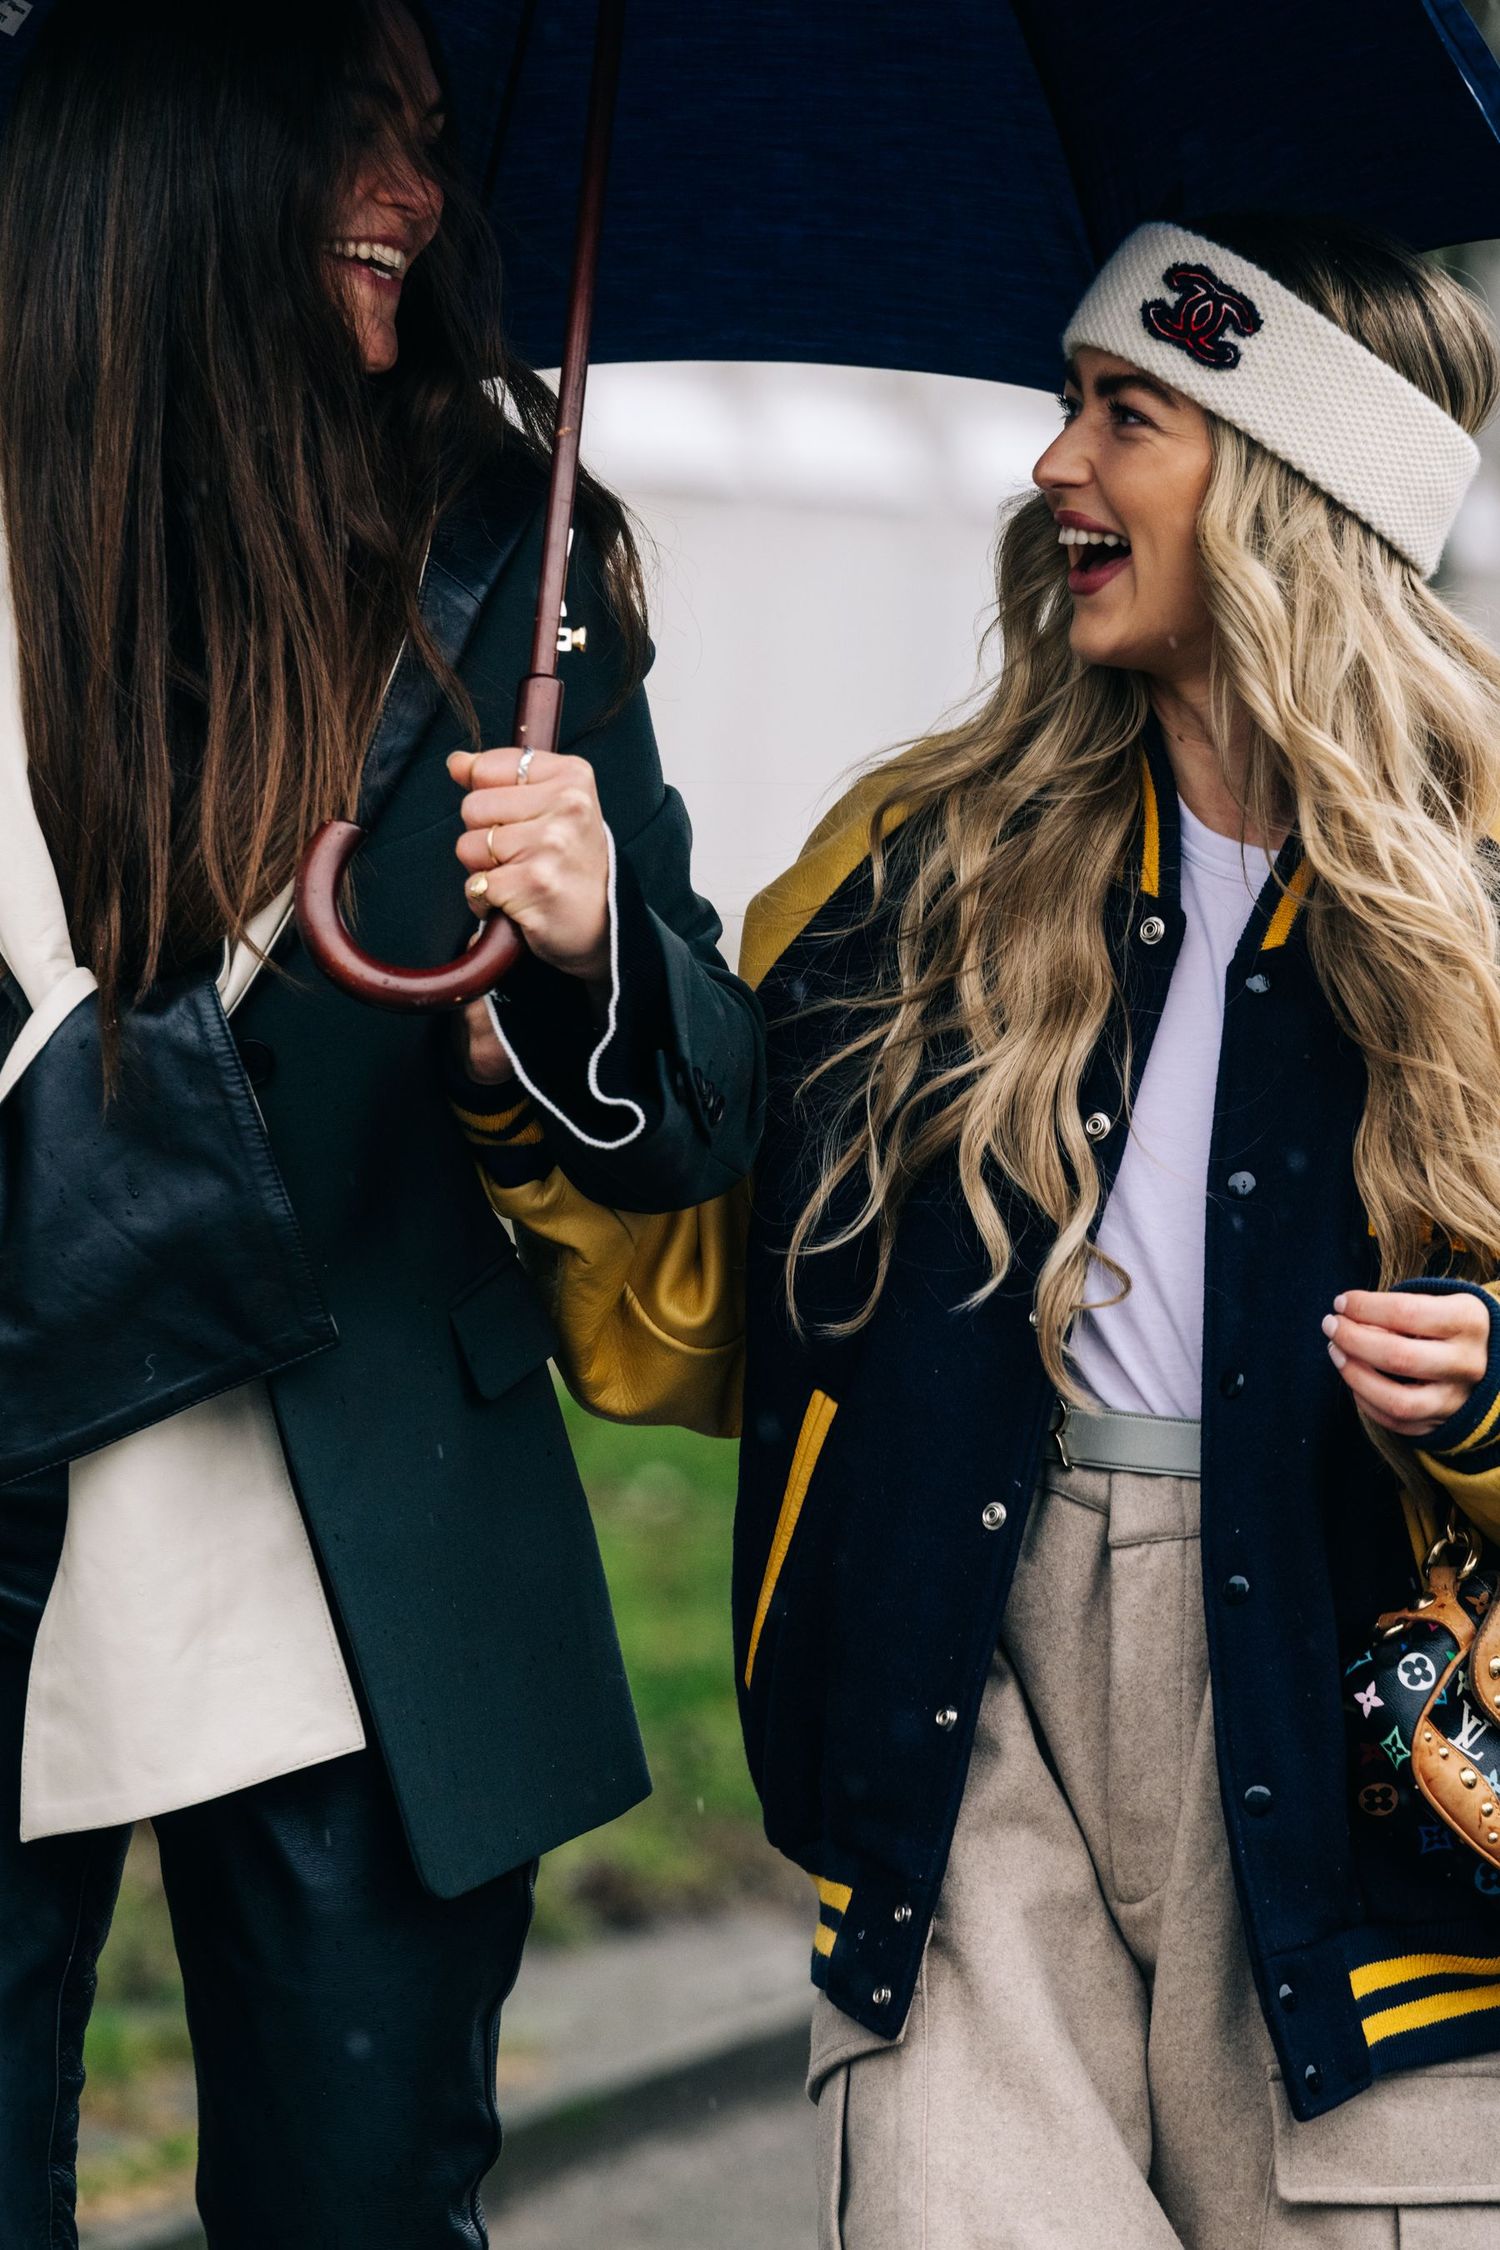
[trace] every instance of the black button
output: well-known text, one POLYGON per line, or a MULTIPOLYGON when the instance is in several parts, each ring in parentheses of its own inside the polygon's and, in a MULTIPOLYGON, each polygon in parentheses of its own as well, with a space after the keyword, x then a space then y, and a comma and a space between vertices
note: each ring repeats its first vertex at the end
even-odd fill
POLYGON ((1305 2084, 1309 2092, 1315 2095, 1321 2090, 1323 2081, 1321 2070, 1314 2064, 1309 2064, 1305 2069, 1303 2075, 1305 2084))
POLYGON ((1238 1370, 1226 1370, 1219 1378, 1219 1389, 1222 1396, 1228 1400, 1241 1395, 1245 1385, 1245 1378, 1243 1372, 1238 1370))
POLYGON ((716 1127, 722 1122, 726 1108, 726 1098, 721 1092, 715 1091, 709 1099, 706 1106, 706 1113, 710 1124, 716 1127))
POLYGON ((1257 1784, 1249 1787, 1244 1793, 1243 1802, 1246 1811, 1253 1816, 1262 1817, 1268 1815, 1272 1808, 1273 1800, 1272 1792, 1268 1786, 1257 1784))
POLYGON ((258 1088, 266 1084, 274 1076, 276 1058, 273 1049, 263 1041, 247 1038, 240 1045, 241 1060, 252 1087, 258 1088))
POLYGON ((1256 1185, 1255 1175, 1247 1171, 1238 1171, 1229 1175, 1228 1186, 1232 1194, 1241 1197, 1247 1197, 1254 1192, 1256 1185))
POLYGON ((1283 2009, 1289 2012, 1294 2012, 1296 2005, 1296 1995, 1294 1987, 1288 1983, 1282 1983, 1279 1988, 1277 1997, 1283 2009))
POLYGON ((1270 978, 1262 972, 1256 972, 1245 979, 1245 987, 1249 992, 1259 995, 1266 993, 1270 988, 1270 978))
POLYGON ((1250 1584, 1247 1578, 1240 1574, 1233 1574, 1225 1582, 1223 1588, 1223 1596, 1226 1602, 1232 1605, 1239 1605, 1248 1600, 1250 1592, 1250 1584))

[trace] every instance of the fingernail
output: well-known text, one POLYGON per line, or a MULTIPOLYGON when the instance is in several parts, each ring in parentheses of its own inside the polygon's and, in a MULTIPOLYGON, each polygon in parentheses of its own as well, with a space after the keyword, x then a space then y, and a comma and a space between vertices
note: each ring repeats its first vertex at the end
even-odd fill
POLYGON ((1346 1363, 1348 1355, 1331 1342, 1327 1347, 1329 1355, 1335 1366, 1341 1370, 1346 1363))
POLYGON ((1335 1311, 1342 1314, 1346 1308, 1347 1300, 1347 1293, 1341 1293, 1333 1300, 1335 1311))
POLYGON ((487 874, 481 873, 471 877, 466 884, 466 890, 469 897, 475 899, 487 898, 489 891, 489 879, 487 874))
POLYGON ((1338 1322, 1335 1315, 1331 1314, 1324 1317, 1321 1323, 1322 1332, 1328 1337, 1332 1337, 1336 1332, 1338 1322))

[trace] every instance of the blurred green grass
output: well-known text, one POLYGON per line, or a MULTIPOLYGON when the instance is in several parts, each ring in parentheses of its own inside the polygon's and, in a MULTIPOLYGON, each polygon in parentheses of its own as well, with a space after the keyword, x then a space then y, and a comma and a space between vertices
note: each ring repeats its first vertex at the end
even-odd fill
MULTIPOLYGON (((550 1855, 538 1886, 537 1942, 576 1945, 605 1932, 754 1895, 801 1898, 802 1886, 765 1844, 740 1745, 733 1684, 728 1599, 736 1447, 676 1430, 627 1428, 597 1421, 564 1401, 569 1432, 590 1498, 655 1784, 653 1796, 618 1821, 550 1855)), ((148 2180, 180 2179, 192 2166, 192 2133, 180 2115, 190 2054, 168 1918, 149 1830, 135 1837, 101 1977, 86 2053, 93 2137, 79 2175, 83 2201, 98 2213, 148 2180)))

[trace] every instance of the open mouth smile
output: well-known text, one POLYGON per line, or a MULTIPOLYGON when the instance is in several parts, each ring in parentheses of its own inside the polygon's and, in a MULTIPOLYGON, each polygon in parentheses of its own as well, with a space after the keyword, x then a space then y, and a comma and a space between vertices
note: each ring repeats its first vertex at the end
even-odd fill
POLYGON ((346 239, 333 241, 329 246, 330 254, 339 261, 356 267, 368 275, 377 285, 398 291, 412 262, 408 254, 392 244, 360 239, 346 239))
POLYGON ((1126 568, 1131 558, 1130 542, 1121 534, 1090 530, 1064 525, 1058 531, 1058 545, 1067 550, 1069 591, 1075 594, 1088 594, 1097 591, 1126 568))

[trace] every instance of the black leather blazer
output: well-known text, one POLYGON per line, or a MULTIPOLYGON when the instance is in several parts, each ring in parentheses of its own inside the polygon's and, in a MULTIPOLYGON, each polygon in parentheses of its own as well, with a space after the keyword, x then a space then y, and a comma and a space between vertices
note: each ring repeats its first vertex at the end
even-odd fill
MULTIPOLYGON (((245 1380, 267 1377, 289 1464, 375 1736, 387 1760, 420 1874, 440 1894, 458 1893, 622 1811, 649 1786, 590 1523, 551 1387, 549 1324, 483 1194, 454 1115, 449 1025, 372 1011, 336 992, 312 967, 291 931, 229 1026, 208 965, 151 995, 127 1023, 122 1095, 103 1106, 93 1001, 69 1016, 0 1109, 0 1484, 60 1463, 245 1380)), ((588 653, 566 657, 565 744, 592 758, 618 853, 619 1013, 593 1085, 640 1102, 645 1124, 618 1147, 618 1111, 598 1108, 583 1065, 599 1034, 570 981, 528 960, 506 990, 507 1034, 553 1111, 541 1112, 556 1158, 591 1195, 640 1210, 686 1206, 718 1192, 749 1168, 760 1125, 762 1035, 757 1005, 717 956, 718 919, 689 886, 687 816, 663 781, 643 691, 618 702, 620 645, 582 541, 570 585, 570 621, 588 626, 588 653)), ((451 955, 471 928, 454 855, 458 798, 443 761, 463 732, 429 676, 404 657, 367 758, 362 815, 371 834, 354 872, 359 934, 375 952, 413 963, 451 955)), ((508 740, 515 686, 528 664, 543 489, 536 470, 518 458, 439 525, 424 577, 423 614, 476 702, 487 741, 508 740)))

